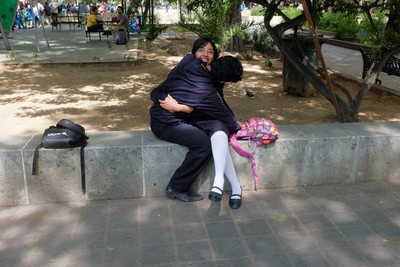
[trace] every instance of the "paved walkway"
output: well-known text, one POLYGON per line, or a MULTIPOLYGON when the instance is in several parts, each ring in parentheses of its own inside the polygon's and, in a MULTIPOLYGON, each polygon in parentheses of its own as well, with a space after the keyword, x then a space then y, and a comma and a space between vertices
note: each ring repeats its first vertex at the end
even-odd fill
POLYGON ((85 63, 108 62, 115 62, 134 61, 137 59, 138 47, 138 40, 145 37, 145 34, 130 33, 130 41, 125 45, 116 45, 113 41, 112 36, 101 35, 101 41, 97 33, 92 33, 90 42, 86 37, 85 31, 78 28, 74 31, 70 31, 68 25, 63 25, 62 31, 52 31, 51 26, 46 26, 44 31, 42 28, 34 29, 15 30, 11 35, 9 42, 13 50, 12 52, 6 51, 4 41, 0 38, 0 63, 8 64, 25 63, 85 63))
MULTIPOLYGON (((353 79, 359 80, 361 81, 363 65, 361 54, 359 50, 353 50, 332 45, 326 44, 322 44, 322 50, 323 56, 327 67, 331 70, 353 79)), ((385 73, 381 72, 379 78, 382 82, 381 86, 373 85, 383 90, 388 91, 400 95, 400 77, 396 76, 390 76, 385 73)))
POLYGON ((245 192, 242 208, 235 210, 229 209, 227 193, 219 204, 205 199, 199 202, 185 203, 165 198, 152 198, 62 204, 0 208, 0 266, 94 266, 230 266, 277 266, 314 266, 318 267, 331 266, 345 267, 376 266, 400 266, 400 185, 387 182, 371 182, 351 185, 310 186, 305 188, 245 192))

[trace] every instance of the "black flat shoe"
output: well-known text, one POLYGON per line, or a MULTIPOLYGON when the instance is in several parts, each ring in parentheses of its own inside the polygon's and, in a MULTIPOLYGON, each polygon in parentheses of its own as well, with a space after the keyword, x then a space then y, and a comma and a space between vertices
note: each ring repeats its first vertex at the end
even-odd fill
POLYGON ((190 202, 199 201, 204 199, 203 196, 202 196, 198 194, 186 192, 180 193, 173 191, 173 190, 169 184, 166 189, 166 195, 170 198, 175 198, 181 201, 186 202, 190 202))
POLYGON ((211 191, 210 192, 208 196, 208 198, 210 201, 217 202, 221 201, 223 193, 223 190, 218 187, 214 186, 213 185, 212 189, 216 188, 217 189, 222 193, 219 193, 211 191))
POLYGON ((235 209, 237 209, 241 207, 242 193, 240 194, 231 194, 230 198, 229 203, 230 208, 235 209), (238 199, 232 199, 233 196, 237 196, 241 198, 238 199))

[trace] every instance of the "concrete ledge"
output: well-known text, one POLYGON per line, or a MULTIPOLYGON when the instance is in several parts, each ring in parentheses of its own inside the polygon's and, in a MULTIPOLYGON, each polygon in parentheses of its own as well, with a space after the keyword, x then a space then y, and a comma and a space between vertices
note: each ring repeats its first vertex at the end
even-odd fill
MULTIPOLYGON (((174 171, 181 164, 186 152, 186 148, 160 140, 149 131, 130 131, 128 132, 104 132, 88 133, 91 141, 85 150, 87 194, 82 196, 81 185, 79 148, 69 149, 41 149, 38 164, 38 175, 31 175, 32 162, 35 146, 40 143, 41 134, 32 136, 0 136, 0 206, 10 206, 65 202, 145 197, 164 196, 164 189, 174 171)), ((279 140, 274 144, 258 148, 255 154, 260 181, 260 189, 291 187, 379 180, 400 180, 400 123, 395 121, 382 123, 364 123, 309 125, 285 125, 279 126, 281 134, 279 140)), ((232 155, 240 181, 245 190, 254 190, 253 178, 250 160, 239 155, 232 150, 232 155)), ((212 161, 193 186, 193 190, 205 193, 209 191, 212 181, 214 169, 212 161)), ((230 187, 226 181, 226 191, 230 187)), ((246 147, 247 141, 240 144, 246 147)))

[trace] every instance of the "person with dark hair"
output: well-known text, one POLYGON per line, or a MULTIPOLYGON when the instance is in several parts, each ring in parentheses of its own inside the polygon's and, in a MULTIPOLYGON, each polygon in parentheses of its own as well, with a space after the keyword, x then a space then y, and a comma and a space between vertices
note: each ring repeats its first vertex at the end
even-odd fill
POLYGON ((241 79, 243 69, 239 61, 230 59, 228 71, 235 70, 238 76, 234 77, 218 77, 222 72, 213 71, 211 66, 219 54, 215 44, 208 38, 203 37, 195 41, 191 54, 185 56, 178 65, 171 72, 165 81, 152 91, 151 98, 154 103, 150 110, 151 120, 151 129, 156 136, 164 140, 186 146, 189 150, 182 164, 173 175, 166 189, 167 196, 184 201, 197 201, 203 199, 202 195, 190 193, 190 187, 209 161, 212 154, 214 158, 216 174, 214 181, 214 185, 209 195, 209 199, 213 201, 221 201, 223 192, 224 172, 231 184, 232 192, 229 203, 231 208, 239 208, 241 204, 241 198, 242 190, 238 181, 229 151, 228 135, 239 130, 239 126, 231 110, 218 92, 222 92, 223 84, 219 78, 227 78, 237 81, 241 79), (236 69, 232 64, 237 62, 236 69))
POLYGON ((118 22, 113 26, 110 29, 111 32, 114 40, 116 39, 116 33, 118 30, 122 30, 129 31, 130 26, 129 24, 129 20, 128 16, 124 13, 124 10, 122 6, 118 6, 117 8, 118 18, 118 22))
POLYGON ((98 7, 96 6, 92 6, 91 11, 88 17, 87 18, 87 30, 92 32, 99 31, 103 31, 103 26, 102 22, 98 20, 98 7))

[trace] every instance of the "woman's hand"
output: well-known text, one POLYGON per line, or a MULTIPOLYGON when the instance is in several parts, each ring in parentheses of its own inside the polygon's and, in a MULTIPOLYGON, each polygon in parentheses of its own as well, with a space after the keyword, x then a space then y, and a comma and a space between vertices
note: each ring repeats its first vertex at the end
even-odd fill
POLYGON ((176 112, 178 112, 178 107, 179 103, 170 95, 168 94, 166 98, 163 100, 159 100, 160 104, 161 107, 173 113, 176 112))
POLYGON ((163 100, 159 100, 160 104, 161 107, 167 110, 172 113, 178 112, 191 113, 193 110, 194 109, 186 105, 179 104, 172 96, 168 94, 166 98, 163 100))

